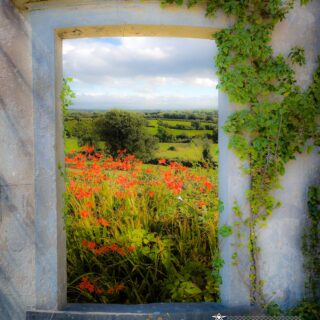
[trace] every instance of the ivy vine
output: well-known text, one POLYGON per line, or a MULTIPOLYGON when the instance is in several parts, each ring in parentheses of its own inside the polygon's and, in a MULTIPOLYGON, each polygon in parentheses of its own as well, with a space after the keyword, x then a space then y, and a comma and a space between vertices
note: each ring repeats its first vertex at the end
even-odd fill
MULTIPOLYGON (((250 294, 252 302, 263 306, 266 302, 263 292, 263 281, 258 270, 259 249, 257 243, 257 231, 265 225, 273 210, 282 204, 273 196, 273 191, 280 187, 280 177, 284 175, 286 163, 295 158, 296 153, 311 152, 314 146, 319 144, 320 84, 320 67, 315 71, 313 84, 305 91, 297 85, 293 64, 297 64, 301 66, 305 64, 304 50, 300 47, 293 47, 288 57, 281 55, 275 55, 270 44, 273 30, 276 24, 283 20, 294 4, 293 0, 186 0, 161 0, 162 4, 176 4, 181 5, 185 3, 190 6, 200 2, 206 4, 206 16, 214 16, 217 10, 222 10, 226 15, 235 17, 235 24, 229 28, 217 32, 214 36, 218 49, 218 53, 215 58, 217 73, 220 79, 219 89, 229 95, 229 101, 246 106, 241 110, 235 111, 228 119, 223 128, 230 137, 230 146, 243 162, 243 169, 251 178, 251 185, 247 193, 247 199, 250 204, 250 217, 243 221, 240 208, 235 204, 234 210, 239 219, 250 231, 247 243, 251 258, 250 279, 250 294)), ((301 0, 301 5, 307 4, 308 0, 301 0)), ((236 264, 237 256, 235 252, 234 259, 236 264)))
POLYGON ((306 226, 303 234, 302 251, 305 257, 305 261, 304 265, 306 273, 306 280, 307 298, 311 301, 319 301, 320 297, 320 187, 314 186, 310 186, 308 192, 308 217, 306 226))

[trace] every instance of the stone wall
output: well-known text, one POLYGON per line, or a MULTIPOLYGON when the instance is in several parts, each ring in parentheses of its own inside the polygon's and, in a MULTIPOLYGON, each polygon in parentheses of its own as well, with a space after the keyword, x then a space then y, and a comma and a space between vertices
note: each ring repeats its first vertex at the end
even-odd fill
POLYGON ((0 0, 0 148, 1 152, 0 159, 0 320, 19 320, 25 318, 25 310, 35 304, 35 240, 34 225, 35 221, 34 212, 34 145, 32 87, 31 58, 31 43, 29 26, 25 23, 24 16, 17 11, 8 0, 0 0))
MULTIPOLYGON (((61 47, 62 37, 127 35, 190 36, 205 37, 210 30, 228 27, 231 20, 220 14, 211 19, 204 17, 204 7, 199 7, 189 10, 185 7, 161 9, 158 0, 143 1, 135 0, 84 0, 43 1, 30 5, 30 10, 19 13, 8 0, 0 0, 0 145, 1 149, 0 174, 0 320, 25 320, 25 311, 32 308, 60 309, 66 301, 66 278, 65 241, 61 216, 63 181, 59 176, 58 163, 63 161, 63 149, 59 95, 62 77, 61 47)), ((274 193, 284 204, 272 215, 269 225, 258 234, 262 251, 259 265, 269 300, 273 300, 284 306, 291 306, 303 296, 303 258, 301 252, 301 234, 306 212, 306 195, 308 186, 319 181, 319 158, 316 153, 312 155, 302 155, 287 165, 287 172, 282 181, 283 189, 274 193)), ((320 51, 319 31, 320 25, 320 2, 315 0, 305 7, 297 6, 274 31, 272 44, 276 52, 287 54, 292 46, 301 45, 306 48, 307 67, 297 67, 298 82, 305 87, 310 83, 312 72, 316 66, 316 56, 320 51)), ((234 218, 232 210, 233 200, 242 200, 250 179, 242 175, 239 161, 227 147, 228 139, 220 127, 235 108, 222 93, 219 98, 219 145, 219 193, 226 207, 221 217, 221 223, 232 224, 234 218)), ((221 244, 222 255, 226 262, 222 272, 223 283, 221 289, 222 302, 228 306, 249 305, 248 289, 243 280, 249 269, 247 253, 240 254, 243 261, 241 273, 232 266, 231 256, 233 249, 231 245, 234 240, 231 236, 221 244)), ((249 213, 248 205, 241 202, 244 212, 249 213)))
MULTIPOLYGON (((303 257, 301 250, 301 239, 307 211, 307 195, 308 187, 312 184, 320 185, 320 160, 316 149, 311 155, 305 154, 297 155, 296 159, 289 162, 286 167, 286 173, 281 180, 283 188, 274 192, 275 197, 282 202, 282 206, 276 210, 268 222, 268 226, 259 232, 259 244, 261 248, 261 256, 259 262, 262 278, 266 280, 265 289, 268 299, 276 302, 285 307, 290 307, 303 297, 304 289, 303 257)), ((297 0, 295 9, 290 12, 286 19, 277 25, 272 36, 272 45, 276 54, 281 53, 287 56, 293 46, 304 46, 307 65, 301 67, 295 66, 297 83, 306 89, 311 82, 313 73, 317 66, 317 57, 320 53, 320 1, 314 0, 306 6, 300 6, 297 0)))

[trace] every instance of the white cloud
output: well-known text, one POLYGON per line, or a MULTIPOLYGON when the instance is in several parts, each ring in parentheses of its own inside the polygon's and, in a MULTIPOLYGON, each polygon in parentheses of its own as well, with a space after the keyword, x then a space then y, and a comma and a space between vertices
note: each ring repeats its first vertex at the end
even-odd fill
POLYGON ((168 95, 147 94, 135 93, 136 94, 126 93, 122 95, 112 94, 82 94, 78 96, 78 107, 84 109, 88 109, 90 105, 94 109, 109 109, 113 108, 136 109, 178 109, 196 109, 194 108, 205 109, 212 108, 217 101, 217 96, 208 96, 202 95, 198 96, 194 95, 188 95, 188 96, 180 94, 168 95))
POLYGON ((216 51, 215 43, 210 40, 171 38, 133 38, 123 38, 87 39, 65 40, 63 46, 64 75, 76 78, 72 86, 78 95, 74 107, 91 108, 119 107, 146 108, 200 108, 208 108, 217 105, 217 92, 215 88, 217 81, 213 67, 213 56, 216 51))
POLYGON ((75 49, 75 47, 69 43, 68 42, 64 42, 63 45, 63 55, 67 55, 69 52, 73 52, 75 49))
POLYGON ((217 80, 208 78, 195 78, 194 81, 195 84, 198 85, 208 87, 215 87, 217 84, 217 80))

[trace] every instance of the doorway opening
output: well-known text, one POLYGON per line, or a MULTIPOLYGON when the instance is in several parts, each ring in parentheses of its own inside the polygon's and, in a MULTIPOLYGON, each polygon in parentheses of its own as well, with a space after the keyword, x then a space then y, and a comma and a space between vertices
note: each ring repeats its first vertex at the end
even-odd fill
POLYGON ((112 38, 63 40, 63 64, 65 80, 62 95, 65 107, 64 122, 66 190, 64 214, 67 242, 68 302, 126 303, 135 304, 155 302, 218 302, 220 281, 219 270, 221 266, 218 244, 218 120, 216 82, 212 59, 215 48, 214 41, 185 38, 112 38))

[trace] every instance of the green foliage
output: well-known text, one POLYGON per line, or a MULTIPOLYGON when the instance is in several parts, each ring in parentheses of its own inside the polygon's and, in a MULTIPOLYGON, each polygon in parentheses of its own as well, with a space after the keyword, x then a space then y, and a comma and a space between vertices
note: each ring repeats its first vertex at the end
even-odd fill
POLYGON ((97 146, 100 139, 100 137, 96 130, 95 122, 94 122, 89 119, 85 121, 81 121, 81 125, 79 125, 75 128, 75 132, 74 136, 78 139, 78 142, 79 146, 85 146, 85 145, 98 147, 97 146))
MULTIPOLYGON (((68 111, 69 107, 73 104, 73 100, 76 96, 74 92, 72 90, 70 86, 70 84, 73 80, 73 78, 69 77, 68 78, 64 78, 63 81, 62 89, 60 94, 60 98, 62 106, 62 112, 63 122, 65 122, 65 117, 68 111)), ((64 126, 64 136, 68 135, 67 134, 66 128, 64 126)))
MULTIPOLYGON (((261 305, 266 305, 263 293, 263 282, 256 267, 259 256, 259 249, 257 245, 257 233, 259 228, 265 226, 267 219, 280 204, 278 200, 274 197, 272 191, 280 187, 279 179, 285 172, 285 166, 290 160, 295 159, 296 154, 311 150, 313 145, 319 145, 320 81, 320 68, 318 67, 314 76, 314 82, 305 92, 296 84, 295 73, 291 65, 296 63, 301 66, 305 65, 304 49, 298 46, 293 48, 287 60, 282 54, 274 55, 271 45, 272 32, 276 24, 284 18, 294 4, 293 0, 282 1, 278 0, 263 1, 201 0, 197 1, 183 1, 190 5, 201 2, 206 4, 206 14, 211 17, 219 10, 223 10, 226 15, 235 16, 235 22, 231 27, 220 31, 214 35, 218 49, 218 53, 215 58, 217 73, 220 80, 219 89, 227 93, 231 102, 247 106, 240 110, 234 112, 227 121, 224 128, 230 137, 230 146, 243 162, 244 172, 251 175, 251 186, 247 193, 247 199, 250 204, 251 213, 249 218, 243 221, 240 208, 235 205, 235 214, 239 219, 237 223, 237 242, 236 247, 243 245, 241 226, 248 228, 249 236, 247 243, 251 258, 250 288, 252 301, 261 305)), ((165 0, 161 3, 173 3, 182 4, 182 1, 165 0)), ((305 4, 309 1, 302 0, 300 4, 305 4)), ((235 264, 237 264, 237 255, 235 251, 235 264)))
POLYGON ((158 138, 160 142, 165 142, 163 143, 170 142, 174 142, 175 140, 175 136, 168 131, 169 130, 159 124, 157 131, 156 137, 158 138))
POLYGON ((211 144, 208 139, 204 139, 203 143, 203 147, 202 154, 203 159, 209 166, 213 164, 213 159, 211 153, 211 144))
POLYGON ((65 116, 69 108, 73 103, 73 100, 76 96, 74 92, 71 88, 70 85, 73 80, 73 78, 69 77, 63 79, 63 84, 62 89, 60 95, 61 103, 62 101, 62 107, 63 113, 65 116))
POLYGON ((219 231, 219 235, 224 238, 229 236, 232 235, 233 231, 231 226, 225 225, 224 225, 220 227, 219 231))
POLYGON ((118 155, 118 150, 126 149, 131 154, 133 154, 140 158, 145 160, 151 158, 157 146, 157 139, 147 133, 145 129, 145 119, 139 114, 132 112, 117 110, 113 110, 105 113, 103 118, 100 117, 94 124, 101 141, 105 141, 109 152, 114 156, 118 155))
POLYGON ((302 300, 297 306, 291 309, 288 313, 291 315, 300 316, 301 320, 320 320, 320 304, 319 300, 317 301, 302 300))
POLYGON ((292 64, 297 64, 301 66, 305 65, 306 64, 304 48, 296 46, 297 47, 292 48, 288 56, 289 59, 291 60, 292 64))
POLYGON ((267 315, 275 317, 277 316, 281 316, 283 313, 283 312, 278 304, 274 302, 272 302, 268 304, 267 303, 266 310, 267 315))
POLYGON ((199 130, 201 127, 201 123, 198 119, 197 121, 193 121, 191 124, 191 125, 195 130, 199 130))
POLYGON ((266 307, 266 311, 267 315, 275 317, 286 316, 299 316, 301 320, 320 320, 320 305, 319 301, 313 300, 303 299, 303 300, 299 302, 296 306, 288 310, 282 310, 278 304, 274 302, 269 303, 266 307))
POLYGON ((224 210, 224 205, 223 201, 219 199, 218 208, 220 215, 224 210))
MULTIPOLYGON (((209 111, 205 110, 188 110, 186 111, 147 112, 135 112, 146 119, 145 125, 147 133, 155 136, 159 125, 165 128, 168 134, 173 135, 172 139, 178 142, 191 142, 192 139, 199 137, 206 137, 216 143, 218 142, 218 115, 216 110, 209 111), (195 130, 191 123, 195 121, 201 122, 201 124, 198 130, 195 130)), ((105 115, 106 111, 67 110, 69 111, 64 116, 64 124, 67 138, 73 138, 79 136, 79 128, 83 126, 87 126, 88 123, 97 121, 105 115)))
POLYGON ((304 265, 306 273, 306 283, 307 296, 309 300, 314 301, 320 301, 320 188, 315 186, 310 186, 308 193, 308 215, 307 224, 303 236, 303 244, 302 249, 305 259, 304 265))

